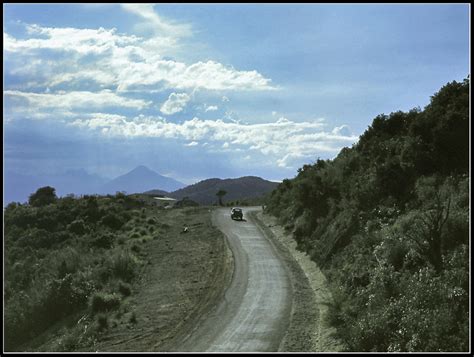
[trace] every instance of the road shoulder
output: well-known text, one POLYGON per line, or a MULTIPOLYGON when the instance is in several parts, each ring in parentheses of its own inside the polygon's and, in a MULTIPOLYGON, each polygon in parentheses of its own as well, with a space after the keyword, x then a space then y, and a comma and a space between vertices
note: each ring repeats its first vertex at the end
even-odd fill
POLYGON ((179 351, 182 339, 194 328, 202 316, 207 314, 221 299, 232 271, 232 256, 222 233, 211 224, 211 210, 204 208, 185 208, 168 211, 156 218, 161 220, 161 224, 169 228, 158 238, 149 241, 142 249, 149 263, 128 305, 129 314, 136 316, 134 323, 119 324, 102 335, 94 349, 98 351, 117 352, 131 351, 142 352, 162 352, 179 351), (184 234, 183 226, 188 228, 184 234))
POLYGON ((267 239, 272 242, 277 252, 288 267, 292 281, 293 301, 289 328, 280 346, 279 351, 298 352, 319 352, 326 351, 337 352, 342 350, 342 343, 334 338, 334 329, 326 325, 325 318, 327 311, 327 305, 332 299, 331 294, 327 286, 326 278, 314 262, 303 252, 296 250, 296 243, 289 234, 284 231, 283 227, 278 226, 274 217, 262 212, 253 212, 252 217, 267 239))

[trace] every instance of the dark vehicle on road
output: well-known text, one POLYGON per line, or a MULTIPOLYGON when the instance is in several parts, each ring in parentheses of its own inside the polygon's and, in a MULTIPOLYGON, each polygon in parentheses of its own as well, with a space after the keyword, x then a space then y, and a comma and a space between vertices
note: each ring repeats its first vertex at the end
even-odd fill
POLYGON ((242 220, 243 218, 243 214, 242 209, 238 208, 232 208, 231 211, 231 218, 233 219, 237 219, 242 220))

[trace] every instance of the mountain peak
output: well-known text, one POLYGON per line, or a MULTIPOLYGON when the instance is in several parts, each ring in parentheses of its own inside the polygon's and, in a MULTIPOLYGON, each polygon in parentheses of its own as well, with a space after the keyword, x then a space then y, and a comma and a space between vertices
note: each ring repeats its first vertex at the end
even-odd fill
POLYGON ((148 167, 143 165, 140 165, 136 167, 132 170, 129 172, 155 172, 149 168, 148 167))
POLYGON ((127 173, 118 177, 104 185, 103 190, 106 192, 124 191, 128 193, 138 193, 154 189, 159 189, 165 191, 172 191, 184 187, 185 185, 171 178, 161 175, 158 173, 143 165, 140 165, 127 173))

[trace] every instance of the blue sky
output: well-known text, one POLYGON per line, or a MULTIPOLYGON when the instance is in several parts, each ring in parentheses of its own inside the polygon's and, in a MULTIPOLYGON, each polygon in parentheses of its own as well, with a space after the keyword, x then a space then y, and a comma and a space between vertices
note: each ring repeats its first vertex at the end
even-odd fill
POLYGON ((114 5, 24 5, 4 4, 4 170, 22 174, 61 174, 72 169, 84 169, 89 173, 111 178, 143 165, 188 184, 209 177, 234 177, 256 175, 273 180, 293 177, 303 164, 335 157, 341 148, 352 145, 378 114, 426 106, 433 94, 449 81, 460 81, 469 74, 469 8, 468 4, 376 5, 262 4, 114 5))

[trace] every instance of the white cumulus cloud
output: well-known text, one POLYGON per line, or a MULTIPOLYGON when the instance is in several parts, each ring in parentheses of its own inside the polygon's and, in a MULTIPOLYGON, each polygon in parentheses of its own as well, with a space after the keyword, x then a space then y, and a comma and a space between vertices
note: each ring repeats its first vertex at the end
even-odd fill
POLYGON ((218 110, 218 107, 217 106, 209 105, 211 106, 207 106, 207 109, 206 107, 205 112, 214 111, 218 110))
MULTIPOLYGON (((4 50, 15 55, 9 57, 15 68, 21 68, 32 77, 38 77, 38 81, 43 81, 43 86, 53 87, 60 84, 68 84, 77 86, 83 81, 93 81, 100 85, 123 91, 138 89, 147 90, 172 88, 181 90, 188 89, 256 91, 277 89, 271 83, 271 79, 265 77, 255 70, 242 71, 215 61, 209 60, 189 64, 165 57, 167 53, 178 46, 176 37, 158 36, 144 38, 133 35, 119 34, 116 29, 89 29, 44 27, 37 25, 27 25, 28 39, 17 39, 4 32, 4 50), (44 50, 51 50, 57 52, 57 59, 53 61, 43 60, 44 50), (24 64, 38 62, 33 68, 24 64), (41 76, 41 73, 48 73, 48 76, 41 76)), ((157 26, 160 22, 165 32, 175 33, 177 26, 165 24, 151 8, 152 4, 144 5, 129 4, 124 7, 150 20, 157 26)))
MULTIPOLYGON (((307 122, 295 122, 284 117, 274 122, 255 124, 245 124, 233 122, 225 122, 221 120, 210 120, 195 118, 179 123, 171 123, 162 118, 140 115, 124 121, 117 121, 116 125, 109 127, 108 135, 131 137, 154 137, 183 140, 188 141, 188 146, 194 146, 194 142, 205 142, 202 146, 212 146, 205 144, 210 143, 224 151, 228 151, 232 144, 233 152, 244 151, 248 153, 257 152, 270 158, 280 167, 292 167, 294 162, 313 159, 323 153, 335 154, 343 147, 351 145, 359 139, 355 136, 347 136, 323 130, 326 125, 321 119, 307 122)), ((84 120, 82 124, 76 124, 91 129, 98 129, 95 123, 84 120)))
POLYGON ((105 29, 101 27, 98 29, 57 28, 43 27, 36 25, 27 25, 27 32, 32 37, 24 40, 18 40, 4 32, 4 49, 9 52, 17 52, 32 51, 40 49, 48 49, 75 52, 82 55, 93 54, 100 54, 110 50, 116 46, 126 46, 136 43, 140 39, 135 36, 117 35, 115 29, 105 29), (32 36, 43 36, 38 38, 32 36))
POLYGON ((169 115, 177 113, 182 111, 186 106, 190 99, 189 95, 185 93, 171 93, 169 97, 163 104, 160 109, 160 111, 164 114, 169 115))

